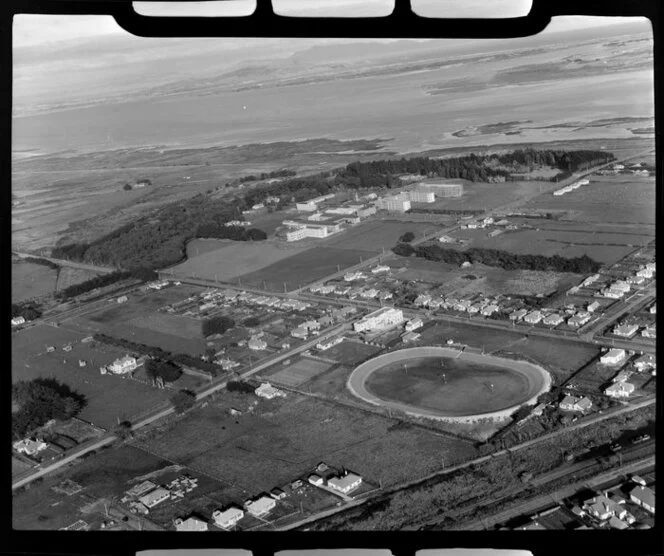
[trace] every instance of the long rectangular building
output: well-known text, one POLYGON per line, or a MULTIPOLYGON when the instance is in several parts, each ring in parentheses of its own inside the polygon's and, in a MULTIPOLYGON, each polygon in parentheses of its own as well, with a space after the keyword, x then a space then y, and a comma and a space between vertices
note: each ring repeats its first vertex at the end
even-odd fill
POLYGON ((404 319, 402 310, 400 309, 388 307, 385 307, 371 313, 360 320, 354 323, 354 330, 360 332, 370 330, 385 330, 402 323, 404 319))
POLYGON ((434 192, 437 197, 458 197, 463 195, 463 185, 459 183, 453 183, 434 181, 428 181, 426 182, 420 182, 419 185, 421 189, 427 189, 434 192))

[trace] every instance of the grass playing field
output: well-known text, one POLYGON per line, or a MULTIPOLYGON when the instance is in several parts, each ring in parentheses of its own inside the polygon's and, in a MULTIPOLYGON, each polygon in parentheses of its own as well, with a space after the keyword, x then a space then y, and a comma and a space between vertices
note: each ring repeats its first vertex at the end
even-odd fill
POLYGON ((332 365, 324 362, 309 358, 302 358, 287 366, 278 365, 269 370, 269 374, 264 374, 270 381, 292 387, 296 387, 301 385, 329 369, 332 365))

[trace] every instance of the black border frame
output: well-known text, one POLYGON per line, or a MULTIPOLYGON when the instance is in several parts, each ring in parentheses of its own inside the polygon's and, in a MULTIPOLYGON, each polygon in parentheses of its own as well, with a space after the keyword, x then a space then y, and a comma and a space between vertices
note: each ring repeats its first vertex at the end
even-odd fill
MULTIPOLYGON (((420 17, 410 11, 410 0, 395 0, 395 9, 390 16, 371 18, 300 18, 279 16, 272 12, 270 0, 257 0, 257 9, 252 15, 231 18, 155 17, 138 15, 126 0, 15 0, 2 6, 3 16, 0 21, 1 84, 0 95, 4 109, 0 121, 3 153, 0 159, 0 177, 5 185, 0 191, 0 222, 3 226, 0 247, 9 256, 11 249, 11 145, 12 16, 21 13, 112 15, 127 32, 146 37, 205 36, 236 37, 414 38, 506 38, 527 36, 541 32, 555 15, 641 16, 651 20, 654 38, 655 102, 657 169, 656 215, 661 215, 662 162, 659 156, 662 124, 658 98, 664 98, 661 75, 662 50, 660 32, 660 1, 654 0, 534 0, 531 11, 524 17, 500 19, 434 19, 420 17)), ((463 547, 529 549, 536 555, 619 554, 627 556, 664 554, 664 520, 658 513, 655 528, 644 531, 588 531, 584 532, 548 531, 496 531, 470 532, 328 532, 232 533, 228 535, 182 535, 176 532, 119 532, 112 534, 94 531, 83 534, 63 531, 14 531, 6 517, 2 520, 0 537, 10 542, 0 548, 0 553, 61 554, 134 554, 137 550, 188 548, 242 548, 253 550, 255 556, 270 556, 279 550, 326 548, 388 548, 397 556, 413 556, 418 549, 463 547)), ((7 457, 6 488, 2 502, 9 506, 3 516, 11 516, 11 468, 7 457)), ((663 416, 662 388, 657 392, 657 424, 661 424, 663 416)), ((10 296, 5 294, 3 303, 8 315, 10 308, 10 296)), ((5 442, 10 439, 10 427, 7 419, 5 442)), ((661 470, 663 460, 657 457, 657 472, 661 470)), ((5 372, 9 384, 12 378, 5 372)))

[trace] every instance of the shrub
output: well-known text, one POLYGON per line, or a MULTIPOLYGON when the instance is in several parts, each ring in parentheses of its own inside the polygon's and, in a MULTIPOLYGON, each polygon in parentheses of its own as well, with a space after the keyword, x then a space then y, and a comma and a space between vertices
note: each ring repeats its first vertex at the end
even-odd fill
POLYGON ((171 397, 171 401, 175 410, 178 414, 182 414, 193 407, 196 401, 196 397, 194 393, 188 390, 183 389, 176 393, 171 397))

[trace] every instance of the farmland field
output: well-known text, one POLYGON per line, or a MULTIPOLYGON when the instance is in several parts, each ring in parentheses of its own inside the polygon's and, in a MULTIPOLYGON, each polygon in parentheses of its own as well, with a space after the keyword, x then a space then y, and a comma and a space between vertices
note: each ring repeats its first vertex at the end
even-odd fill
POLYGON ((17 262, 11 264, 11 280, 12 302, 19 302, 33 298, 51 294, 55 290, 58 273, 58 271, 43 265, 27 262, 17 262))
MULTIPOLYGON (((224 408, 216 405, 197 410, 159 434, 143 441, 143 445, 152 452, 186 465, 204 468, 213 476, 242 488, 256 492, 267 490, 297 478, 322 460, 335 467, 344 467, 359 473, 369 481, 382 481, 384 486, 419 476, 438 468, 441 452, 456 462, 474 455, 474 449, 468 443, 443 438, 425 431, 408 427, 394 427, 394 422, 386 418, 327 402, 289 393, 286 399, 260 402, 254 413, 240 416, 237 420, 229 418, 224 408)), ((218 401, 224 406, 223 395, 218 401)))
POLYGON ((374 254, 368 251, 349 249, 342 249, 334 247, 314 247, 253 272, 238 277, 243 284, 262 288, 264 284, 271 291, 284 291, 284 283, 289 291, 325 277, 337 271, 337 267, 343 269, 359 263, 361 257, 365 259, 370 257, 374 254))
POLYGON ((87 397, 87 405, 78 416, 82 419, 108 430, 116 424, 118 419, 129 419, 148 410, 151 406, 168 400, 169 391, 160 390, 132 380, 109 375, 101 375, 98 368, 124 355, 126 351, 97 343, 93 348, 92 343, 79 343, 85 334, 68 330, 63 327, 57 328, 44 325, 39 325, 20 331, 13 336, 12 347, 12 378, 13 382, 41 377, 54 377, 87 397), (62 345, 72 342, 72 352, 62 352, 62 345), (57 348, 55 352, 47 353, 46 348, 49 344, 57 348), (87 362, 86 367, 79 367, 78 363, 79 359, 87 362))
POLYGON ((60 291, 68 287, 91 279, 99 275, 99 273, 93 271, 69 267, 64 266, 60 268, 57 283, 57 291, 60 291))
POLYGON ((413 232, 418 239, 425 233, 432 233, 440 228, 436 224, 403 222, 391 220, 373 220, 350 228, 340 234, 324 240, 324 246, 339 249, 362 250, 376 254, 380 253, 383 249, 388 250, 396 244, 400 236, 407 232, 413 232))
POLYGON ((212 280, 227 281, 233 280, 240 276, 258 271, 265 268, 306 251, 307 247, 279 243, 270 241, 258 242, 236 242, 228 240, 195 240, 188 244, 187 249, 189 260, 169 269, 175 277, 193 276, 212 280), (206 249, 199 256, 195 255, 197 249, 206 249), (213 249, 216 242, 220 247, 213 249))
POLYGON ((309 381, 314 377, 319 375, 331 368, 331 364, 309 358, 302 358, 286 367, 280 364, 268 370, 269 374, 265 374, 266 378, 276 383, 280 383, 292 387, 297 387, 309 381))

